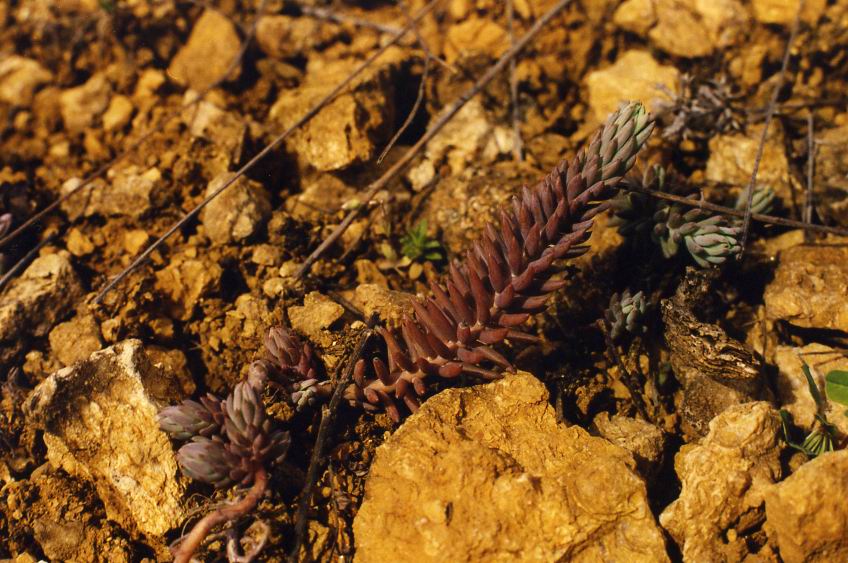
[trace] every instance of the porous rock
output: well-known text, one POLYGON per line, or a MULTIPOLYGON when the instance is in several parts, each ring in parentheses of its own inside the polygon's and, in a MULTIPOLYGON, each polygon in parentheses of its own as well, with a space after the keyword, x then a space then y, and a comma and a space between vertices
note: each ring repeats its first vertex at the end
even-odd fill
POLYGON ((8 362, 21 351, 29 336, 44 337, 55 324, 71 311, 76 302, 83 295, 83 289, 76 273, 67 257, 63 254, 56 253, 42 256, 33 261, 20 277, 14 280, 0 301, 0 364, 8 362))
POLYGON ((675 458, 675 469, 682 485, 681 495, 660 514, 660 522, 680 547, 685 561, 742 561, 749 553, 748 541, 752 533, 757 531, 765 518, 764 505, 765 495, 772 483, 780 480, 781 423, 777 411, 766 402, 755 402, 731 407, 711 421, 709 435, 699 444, 685 445, 675 458))
POLYGON ((597 415, 593 421, 593 428, 599 436, 629 451, 633 456, 639 472, 647 481, 651 481, 656 475, 662 464, 667 443, 666 436, 661 429, 647 421, 640 419, 618 415, 611 417, 605 411, 597 415))
MULTIPOLYGON (((378 144, 387 138, 394 119, 394 93, 399 74, 409 57, 405 50, 390 48, 347 90, 324 107, 307 123, 295 131, 287 141, 287 147, 303 163, 321 171, 340 170, 369 160, 374 155, 378 144)), ((292 125, 328 94, 335 84, 346 78, 357 61, 340 59, 331 61, 310 60, 303 83, 299 88, 283 90, 269 112, 269 118, 284 129, 292 125)))
POLYGON ((69 474, 92 482, 105 506, 108 517, 128 529, 157 537, 178 526, 186 516, 182 501, 183 487, 177 479, 177 464, 173 449, 166 434, 160 430, 156 417, 158 408, 146 391, 147 384, 170 376, 152 365, 138 340, 127 340, 95 353, 87 360, 57 371, 36 387, 27 399, 25 409, 30 420, 43 430, 48 459, 52 466, 63 469, 69 474))
POLYGON ((51 81, 53 77, 51 72, 44 68, 35 60, 15 55, 5 54, 0 61, 0 101, 15 106, 27 107, 32 103, 36 90, 42 85, 51 81))
POLYGON ((634 49, 624 53, 609 67, 589 73, 586 78, 589 103, 595 124, 601 122, 619 107, 622 102, 633 100, 641 100, 648 108, 653 108, 656 100, 669 99, 669 94, 663 90, 663 86, 669 92, 679 91, 679 72, 675 67, 658 63, 647 51, 634 49))
MULTIPOLYGON (((117 170, 109 170, 109 184, 98 179, 72 197, 61 203, 61 208, 72 220, 81 217, 89 217, 97 215, 105 217, 116 216, 140 217, 151 208, 151 195, 162 187, 162 175, 158 168, 140 169, 134 165, 117 170)), ((72 178, 63 183, 61 190, 63 195, 76 189, 83 181, 78 178, 72 178)))
POLYGON ((217 263, 206 258, 196 258, 190 252, 173 257, 166 268, 156 272, 155 287, 167 297, 167 304, 171 315, 182 320, 190 319, 196 307, 202 299, 218 289, 223 270, 217 263))
MULTIPOLYGON (((232 22, 217 10, 207 9, 195 23, 187 42, 174 56, 168 69, 168 74, 172 80, 183 86, 188 86, 196 91, 201 91, 223 78, 240 51, 241 45, 238 35, 232 22)), ((239 76, 241 68, 240 61, 225 78, 234 79, 239 76)))
POLYGON ((770 539, 777 543, 782 562, 791 563, 822 563, 848 560, 848 503, 844 502, 848 494, 848 449, 822 455, 804 464, 794 474, 766 491, 766 520, 765 529, 770 539))
POLYGON ((320 33, 325 27, 319 19, 306 17, 295 17, 278 14, 261 17, 256 27, 256 41, 262 51, 270 57, 277 58, 286 58, 300 56, 314 48, 318 42, 322 39, 320 33))
POLYGON ((295 330, 304 334, 312 341, 324 345, 329 344, 332 338, 327 329, 344 315, 344 309, 338 303, 316 291, 313 291, 306 295, 303 301, 303 305, 289 307, 288 313, 292 326, 295 330))
POLYGON ((459 22, 448 29, 445 39, 444 51, 447 62, 452 63, 461 58, 482 54, 494 59, 500 57, 509 47, 509 38, 506 30, 490 18, 473 16, 469 18, 464 18, 459 22))
POLYGON ((53 355, 66 367, 78 361, 86 359, 93 353, 101 349, 102 343, 99 326, 91 314, 76 316, 69 321, 58 324, 49 334, 50 347, 53 355))
MULTIPOLYGON (((772 24, 791 25, 797 15, 801 0, 752 0, 751 4, 755 18, 760 22, 766 24, 772 24)), ((810 23, 816 22, 826 8, 827 0, 804 0, 804 4, 801 14, 801 20, 810 23)))
POLYGON ((61 113, 66 129, 71 132, 79 132, 91 127, 96 119, 107 109, 110 100, 111 90, 111 85, 103 73, 96 73, 86 82, 79 86, 63 91, 59 98, 61 113))
POLYGON ((107 131, 111 131, 123 128, 128 124, 132 116, 134 109, 133 103, 127 96, 121 95, 117 95, 112 98, 108 107, 102 116, 103 128, 107 131))
MULTIPOLYGON (((209 101, 203 100, 184 111, 182 115, 184 122, 188 125, 190 134, 194 137, 204 139, 217 147, 223 157, 224 167, 240 161, 247 136, 247 124, 237 115, 221 108, 209 101)), ((198 95, 193 90, 186 93, 184 101, 187 101, 198 95)))
POLYGON ((664 542, 648 506, 644 483, 638 476, 630 453, 575 426, 558 425, 544 385, 528 373, 519 372, 487 385, 447 390, 429 399, 377 451, 366 486, 365 498, 354 522, 358 562, 395 561, 399 553, 409 561, 586 561, 609 560, 632 561, 668 561, 664 542))
MULTIPOLYGON (((815 423, 815 416, 818 412, 816 403, 810 393, 806 377, 801 366, 806 362, 810 369, 810 373, 820 390, 825 388, 825 375, 832 370, 848 371, 848 359, 839 351, 822 344, 813 343, 799 348, 780 345, 775 349, 774 361, 778 369, 776 381, 776 390, 781 407, 790 413, 795 424, 810 431, 815 423)), ((843 436, 848 435, 848 416, 844 416, 845 406, 823 397, 826 405, 824 412, 829 422, 833 423, 843 436)))
MULTIPOLYGON (((762 125, 748 127, 746 132, 720 135, 711 138, 709 142, 710 153, 705 172, 706 181, 742 188, 748 185, 753 170, 762 133, 762 125)), ((779 123, 772 123, 766 139, 757 177, 758 184, 773 189, 787 207, 792 205, 789 166, 784 146, 784 135, 779 123)))
POLYGON ((362 311, 366 318, 375 313, 382 322, 397 326, 404 317, 412 311, 412 302, 414 298, 405 292, 391 290, 384 286, 372 283, 360 283, 350 297, 351 303, 362 311))
POLYGON ((784 321, 798 327, 828 329, 848 331, 848 300, 844 299, 848 291, 848 250, 841 245, 811 246, 800 245, 780 252, 778 258, 779 262, 772 281, 767 285, 764 296, 767 319, 784 321))
MULTIPOLYGON (((241 241, 256 234, 270 215, 271 209, 268 195, 261 185, 241 176, 207 205, 201 212, 201 220, 206 230, 206 234, 214 244, 227 244, 241 241)), ((233 177, 234 173, 224 173, 214 178, 207 186, 206 195, 210 195, 221 187, 233 177)))

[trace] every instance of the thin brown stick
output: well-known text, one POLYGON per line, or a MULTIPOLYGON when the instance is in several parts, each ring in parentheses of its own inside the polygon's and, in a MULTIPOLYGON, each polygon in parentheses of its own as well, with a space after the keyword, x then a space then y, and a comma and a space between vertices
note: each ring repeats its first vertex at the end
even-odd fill
POLYGON ((296 563, 306 533, 307 515, 310 502, 314 488, 320 476, 320 469, 323 465, 325 458, 323 450, 332 428, 339 405, 346 389, 353 379, 353 372, 356 364, 363 354, 369 339, 373 333, 371 329, 366 329, 360 335, 355 350, 346 364, 343 376, 335 381, 336 386, 328 405, 324 406, 306 478, 306 482, 301 492, 295 517, 295 538, 293 547, 289 554, 290 563, 296 563))
MULTIPOLYGON (((201 202, 174 224, 162 235, 142 252, 137 258, 102 289, 95 298, 94 303, 100 303, 105 295, 140 265, 155 250, 220 194, 229 187, 296 130, 309 121, 317 114, 390 47, 397 43, 410 30, 408 25, 365 61, 314 106, 304 115, 277 137, 244 165, 226 182, 212 193, 205 197, 201 202)), ((416 21, 422 18, 433 9, 439 0, 433 0, 415 16, 416 21)))
MULTIPOLYGON (((510 91, 512 110, 512 121, 514 141, 513 152, 513 158, 517 161, 523 161, 523 143, 520 128, 520 117, 518 97, 518 85, 516 69, 516 58, 510 60, 510 91)), ((513 0, 507 0, 507 9, 508 31, 511 46, 515 44, 514 27, 514 4, 513 0)))
MULTIPOLYGON (((412 147, 388 170, 367 188, 363 201, 369 201, 409 164, 426 145, 459 111, 466 103, 490 83, 508 64, 510 60, 533 40, 546 24, 571 2, 571 0, 561 0, 533 24, 530 30, 493 65, 467 90, 449 106, 445 108, 433 124, 416 144, 412 147)), ((360 209, 356 208, 350 211, 339 226, 309 256, 296 274, 298 278, 304 276, 323 253, 339 239, 360 213, 360 209)))
POLYGON ((427 54, 424 61, 424 67, 416 99, 413 106, 404 122, 388 143, 377 159, 375 163, 380 164, 399 138, 412 122, 419 109, 424 98, 426 83, 429 73, 431 57, 427 54))
POLYGON ((458 69, 437 55, 430 49, 428 44, 424 39, 416 23, 412 21, 412 19, 405 2, 399 0, 398 5, 407 22, 413 24, 413 32, 420 47, 428 57, 433 59, 449 71, 454 74, 458 73, 458 69))
POLYGON ((200 520, 174 550, 174 563, 189 563, 202 542, 214 527, 241 517, 249 513, 255 508, 267 489, 268 481, 268 475, 265 469, 260 466, 254 474, 254 483, 245 495, 235 502, 217 509, 200 520))
POLYGON ((355 26, 374 30, 383 33, 396 35, 403 30, 396 27, 378 23, 351 15, 340 14, 329 9, 316 6, 297 4, 298 7, 304 15, 318 19, 321 19, 341 24, 350 24, 355 26))
POLYGON ((56 235, 54 233, 38 243, 35 247, 28 251, 26 255, 22 258, 0 278, 0 292, 4 291, 3 290, 10 281, 43 247, 54 239, 56 235))
POLYGON ((155 134, 163 130, 166 125, 175 117, 201 102, 209 92, 223 83, 241 61, 249 46, 265 7, 267 0, 262 0, 250 29, 243 42, 239 51, 220 78, 199 92, 195 98, 181 105, 175 110, 169 113, 156 125, 144 133, 124 150, 90 174, 77 186, 70 191, 62 195, 46 207, 25 221, 13 231, 0 240, 0 249, 20 235, 26 229, 56 209, 64 202, 82 190, 90 186, 92 182, 131 154, 155 134))
POLYGON ((742 236, 740 240, 740 251, 737 255, 737 260, 742 258, 747 241, 752 213, 751 209, 756 181, 759 168, 763 155, 767 134, 777 106, 778 97, 784 83, 792 48, 798 33, 800 25, 800 18, 804 5, 804 0, 800 0, 788 40, 786 44, 780 71, 768 105, 764 124, 756 154, 752 174, 746 189, 746 203, 742 229, 742 236))
MULTIPOLYGON (((643 193, 659 199, 679 203, 688 207, 695 207, 734 217, 745 217, 746 212, 702 200, 695 200, 656 190, 648 189, 628 183, 620 186, 622 190, 643 193)), ((751 219, 764 223, 808 230, 814 232, 844 236, 848 236, 848 229, 814 224, 762 214, 750 214, 751 219)))
MULTIPOLYGON (((812 111, 808 113, 807 122, 807 149, 806 188, 804 210, 802 218, 807 223, 812 223, 814 199, 813 198, 814 165, 815 161, 816 147, 814 131, 814 115, 812 111)), ((806 242, 810 242, 810 237, 811 233, 805 230, 805 238, 806 242)))

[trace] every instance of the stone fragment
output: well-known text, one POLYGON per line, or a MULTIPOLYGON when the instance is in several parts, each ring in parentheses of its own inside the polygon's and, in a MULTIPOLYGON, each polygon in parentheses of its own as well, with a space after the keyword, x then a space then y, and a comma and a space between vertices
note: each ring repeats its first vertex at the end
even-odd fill
MULTIPOLYGON (((219 147, 230 163, 240 162, 247 135, 247 126, 245 122, 232 112, 225 111, 209 101, 204 100, 183 112, 183 118, 189 128, 190 134, 195 137, 204 139, 219 147)), ((188 92, 186 99, 196 96, 196 92, 188 92)))
MULTIPOLYGON (((801 0, 752 0, 752 5, 754 16, 760 23, 769 24, 778 24, 788 26, 792 24, 798 11, 801 0)), ((827 3, 827 0, 805 0, 801 15, 801 20, 810 23, 816 22, 824 11, 827 3)))
POLYGON ((102 117, 103 128, 107 131, 111 131, 124 128, 129 123, 133 113, 134 107, 131 101, 127 96, 121 95, 115 95, 111 100, 107 109, 102 117))
POLYGON ((558 425, 544 385, 528 373, 519 372, 494 383, 463 389, 449 389, 431 398, 378 449, 366 485, 365 499, 353 523, 359 562, 395 561, 398 554, 411 561, 650 561, 668 561, 664 542, 648 506, 645 487, 628 452, 575 426, 558 425))
POLYGON ((41 256, 33 261, 19 278, 12 281, 9 288, 0 299, 0 364, 5 364, 14 358, 28 342, 28 337, 45 337, 56 323, 69 313, 83 293, 81 283, 68 258, 63 254, 58 253, 41 256))
MULTIPOLYGON (((705 179, 710 182, 744 188, 750 180, 762 132, 762 125, 749 126, 746 132, 716 136, 710 139, 709 144, 710 153, 705 172, 705 179)), ((758 185, 771 187, 787 206, 791 208, 791 191, 789 166, 784 147, 784 135, 779 123, 773 122, 767 136, 762 159, 758 171, 757 179, 758 185)))
POLYGON ((843 124, 816 133, 817 146, 815 161, 815 172, 814 185, 822 188, 816 192, 822 204, 816 205, 816 211, 826 217, 831 218, 838 224, 848 224, 848 114, 840 114, 834 121, 843 124))
POLYGON ((781 479, 781 426, 779 414, 766 402, 754 402, 731 407, 711 421, 709 435, 699 444, 684 445, 675 458, 675 468, 682 485, 680 497, 669 505, 660 516, 660 522, 680 547, 684 561, 742 561, 749 553, 747 542, 757 532, 765 517, 764 498, 771 484, 781 479))
MULTIPOLYGON (((806 362, 810 369, 811 375, 820 389, 825 389, 825 375, 832 370, 848 371, 848 360, 840 351, 821 344, 813 343, 800 348, 779 345, 775 351, 775 363, 778 369, 776 382, 777 394, 781 407, 790 413, 795 424, 808 430, 812 429, 817 411, 817 407, 810 393, 807 381, 802 369, 802 363, 806 362)), ((825 398, 827 405, 825 412, 829 422, 833 424, 843 436, 848 435, 848 416, 843 415, 847 407, 825 398)))
POLYGON ((655 0, 625 0, 616 9, 613 15, 613 22, 619 27, 643 37, 656 23, 657 17, 656 13, 655 0))
POLYGON ((593 419, 593 426, 599 436, 629 451, 633 456, 639 472, 647 481, 651 481, 656 475, 662 464, 667 443, 666 437, 662 430, 645 420, 617 415, 610 417, 608 413, 602 412, 593 419))
POLYGON ((346 204, 356 201, 357 191, 332 174, 320 174, 314 180, 305 182, 301 192, 286 198, 285 205, 286 210, 290 212, 293 217, 304 220, 318 220, 336 212, 346 204))
POLYGON ((293 306, 288 308, 288 313, 293 329, 305 335, 314 342, 323 344, 328 342, 331 338, 327 330, 330 326, 343 316, 344 312, 343 307, 334 301, 318 292, 314 291, 306 295, 302 306, 293 306))
POLYGON ((64 367, 88 358, 91 354, 101 349, 102 343, 99 327, 92 315, 78 315, 66 322, 58 324, 49 334, 49 342, 52 353, 64 367))
POLYGON ((73 133, 80 132, 93 126, 95 121, 107 108, 110 100, 111 90, 111 85, 103 73, 95 73, 85 84, 65 90, 61 93, 59 99, 62 118, 67 130, 73 133))
MULTIPOLYGON (((321 171, 341 170, 370 160, 384 140, 388 138, 394 119, 394 92, 401 70, 410 56, 407 51, 391 47, 345 92, 328 104, 304 126, 297 129, 287 140, 287 147, 303 163, 321 171)), ((304 115, 339 82, 348 76, 354 61, 348 59, 326 60, 311 59, 301 87, 282 91, 269 112, 269 118, 285 130, 304 115)))
POLYGON ((177 465, 173 449, 166 434, 161 431, 155 416, 158 409, 145 389, 151 381, 171 377, 152 366, 138 340, 127 340, 92 355, 89 359, 56 372, 34 389, 26 401, 25 410, 30 420, 43 430, 48 459, 53 467, 60 468, 69 474, 92 482, 105 506, 108 517, 130 530, 136 529, 144 535, 159 536, 179 526, 187 515, 182 500, 184 487, 177 481, 177 465))
POLYGON ((5 54, 0 61, 0 101, 14 106, 27 107, 32 103, 36 90, 41 86, 53 80, 53 74, 41 66, 37 61, 16 55, 5 54))
POLYGON ((798 562, 823 563, 848 560, 848 503, 844 502, 848 495, 848 449, 822 455, 804 464, 788 478, 767 490, 765 499, 767 520, 764 527, 770 540, 777 543, 781 560, 790 563, 798 562))
POLYGON ((71 254, 77 257, 82 257, 94 251, 95 246, 89 237, 85 235, 82 231, 77 228, 73 228, 68 231, 66 242, 66 247, 71 254))
POLYGON ((190 319, 196 307, 203 298, 218 290, 223 272, 217 263, 208 259, 198 258, 189 255, 183 254, 172 258, 167 267, 156 272, 156 278, 155 287, 166 296, 169 313, 173 316, 184 321, 190 319))
POLYGON ((167 72, 170 78, 182 86, 187 86, 196 91, 201 91, 223 78, 230 80, 238 77, 241 71, 240 61, 226 77, 224 75, 240 52, 241 44, 236 30, 231 21, 217 10, 206 9, 195 23, 187 43, 180 49, 172 60, 167 72))
POLYGON ((476 17, 465 18, 448 29, 444 46, 445 59, 451 64, 462 58, 481 54, 493 59, 500 57, 509 47, 509 38, 506 30, 489 17, 476 17))
POLYGON ((595 123, 602 122, 625 101, 638 100, 653 110, 656 100, 667 100, 670 96, 661 88, 665 88, 670 92, 677 92, 679 88, 679 73, 675 67, 658 63, 647 51, 633 49, 626 52, 618 58, 612 66, 589 73, 586 79, 589 103, 595 123))
MULTIPOLYGON (((143 171, 133 164, 117 171, 111 170, 108 174, 109 184, 97 179, 73 197, 61 203, 61 209, 73 220, 81 217, 102 216, 124 216, 138 218, 151 209, 151 197, 154 192, 162 188, 162 175, 158 168, 153 168, 143 171)), ((83 182, 78 178, 71 178, 62 185, 61 193, 66 194, 77 188, 83 182)))
POLYGON ((304 55, 316 46, 321 39, 320 32, 324 26, 318 19, 306 17, 295 17, 275 14, 261 17, 256 27, 256 41, 262 51, 271 58, 290 58, 304 55))
POLYGON ((799 327, 848 331, 848 300, 844 299, 848 291, 848 250, 842 244, 825 246, 797 246, 779 253, 779 262, 772 281, 767 286, 764 295, 765 310, 768 320, 781 320, 799 327))
MULTIPOLYGON (((271 211, 268 194, 261 185, 242 176, 208 204, 201 212, 200 217, 207 235, 214 244, 227 244, 245 240, 258 232, 270 215, 271 211)), ((206 195, 208 196, 217 190, 233 177, 235 173, 225 173, 214 178, 207 186, 206 195)))
POLYGON ((376 314, 381 322, 397 326, 404 316, 409 314, 412 310, 412 302, 414 298, 406 292, 393 291, 384 286, 371 283, 360 283, 350 297, 352 304, 362 311, 366 318, 370 318, 371 314, 376 314))

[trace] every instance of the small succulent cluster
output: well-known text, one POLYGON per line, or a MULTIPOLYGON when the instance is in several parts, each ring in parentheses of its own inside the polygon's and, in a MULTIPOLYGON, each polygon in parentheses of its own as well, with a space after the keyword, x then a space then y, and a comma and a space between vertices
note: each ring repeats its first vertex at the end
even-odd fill
POLYGON ((242 382, 236 385, 232 393, 223 401, 209 393, 199 401, 187 400, 180 405, 166 407, 158 413, 159 426, 175 440, 188 442, 178 449, 177 460, 184 474, 190 478, 210 484, 218 488, 225 488, 234 484, 249 485, 258 469, 283 460, 289 445, 289 433, 275 428, 273 423, 268 417, 260 396, 261 387, 256 388, 249 382, 242 382))
POLYGON ((732 92, 730 82, 723 76, 717 79, 699 80, 689 74, 684 74, 680 80, 678 93, 666 91, 670 98, 657 100, 655 106, 657 118, 663 125, 662 138, 676 142, 682 139, 695 138, 702 139, 721 133, 741 130, 741 124, 734 109, 734 102, 740 98, 740 94, 732 92))
POLYGON ((558 272, 557 261, 578 256, 586 252, 595 216, 606 209, 622 178, 633 165, 637 155, 653 129, 653 120, 637 102, 621 106, 594 136, 588 146, 570 161, 564 161, 533 188, 524 187, 520 196, 514 197, 511 208, 501 209, 499 221, 488 225, 483 236, 470 247, 464 259, 450 265, 449 274, 442 283, 430 283, 432 296, 413 302, 414 312, 403 319, 400 330, 378 328, 387 346, 387 362, 375 355, 368 363, 361 359, 354 372, 354 383, 345 390, 345 398, 351 403, 371 410, 382 405, 393 419, 399 420, 398 400, 414 412, 433 377, 452 379, 464 374, 483 379, 499 378, 503 370, 512 370, 510 363, 494 346, 504 342, 535 341, 535 337, 518 329, 532 314, 542 310, 551 293, 566 283, 553 277, 558 272))
MULTIPOLYGON (((740 222, 736 219, 712 214, 704 209, 656 199, 644 193, 632 191, 621 194, 613 200, 614 215, 610 224, 617 226, 621 235, 629 237, 648 235, 658 245, 666 258, 673 258, 684 248, 699 266, 706 267, 723 263, 730 257, 740 253, 738 239, 741 232, 740 222)), ((659 165, 655 165, 646 169, 642 176, 632 175, 627 178, 628 182, 642 189, 676 193, 693 200, 697 199, 697 193, 680 194, 683 184, 659 165)), ((759 189, 754 192, 753 213, 763 213, 770 209, 775 199, 774 192, 769 189, 759 189)), ((744 207, 746 202, 741 195, 736 208, 744 207)))
POLYGON ((280 326, 270 328, 265 340, 266 358, 251 364, 248 377, 250 381, 264 385, 270 378, 280 383, 288 390, 292 404, 299 410, 314 405, 317 401, 327 398, 331 392, 330 382, 320 378, 318 365, 312 347, 307 343, 302 343, 297 335, 280 326))
POLYGON ((630 290, 626 288, 623 293, 614 293, 611 298, 609 306, 605 312, 605 318, 609 324, 610 336, 614 342, 627 333, 634 335, 642 334, 647 331, 644 321, 648 308, 647 300, 642 290, 631 295, 630 290))

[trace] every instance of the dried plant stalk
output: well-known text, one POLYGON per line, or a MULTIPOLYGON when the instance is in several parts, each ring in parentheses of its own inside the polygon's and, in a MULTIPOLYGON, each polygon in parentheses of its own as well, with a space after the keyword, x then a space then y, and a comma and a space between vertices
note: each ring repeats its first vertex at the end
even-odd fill
POLYGON ((387 346, 387 362, 375 355, 370 362, 372 370, 361 359, 354 374, 354 382, 344 392, 349 403, 372 410, 382 405, 394 420, 399 421, 398 398, 414 413, 431 377, 452 378, 465 374, 485 379, 494 379, 513 366, 493 346, 507 340, 515 342, 536 341, 535 337, 518 329, 531 315, 542 310, 550 293, 562 287, 565 282, 551 278, 558 270, 555 261, 576 257, 586 252, 594 217, 606 208, 624 174, 632 167, 638 153, 653 129, 653 120, 639 103, 629 103, 621 107, 594 136, 587 147, 569 161, 565 160, 533 188, 524 187, 520 195, 513 198, 511 208, 502 208, 498 223, 487 225, 485 233, 466 253, 464 260, 454 262, 444 281, 430 284, 432 295, 414 302, 414 312, 403 320, 399 331, 385 328, 378 329, 387 346))

